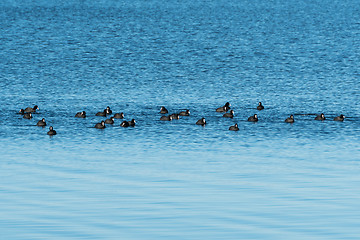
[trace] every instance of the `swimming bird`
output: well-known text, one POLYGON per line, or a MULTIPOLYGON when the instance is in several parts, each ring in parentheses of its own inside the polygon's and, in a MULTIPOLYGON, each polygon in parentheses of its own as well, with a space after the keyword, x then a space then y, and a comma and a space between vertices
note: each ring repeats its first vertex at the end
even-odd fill
POLYGON ((263 110, 264 108, 264 107, 261 102, 259 102, 257 108, 257 110, 263 110))
POLYGON ((27 119, 31 119, 32 118, 32 114, 30 113, 25 113, 23 116, 23 118, 27 119))
POLYGON ((160 117, 160 120, 163 121, 170 121, 174 118, 173 117, 172 115, 167 115, 169 116, 164 116, 160 117))
POLYGON ((103 129, 107 127, 105 127, 105 122, 103 121, 100 122, 102 123, 96 123, 95 128, 99 129, 103 129))
POLYGON ((238 131, 239 130, 237 122, 234 126, 230 126, 229 129, 231 131, 238 131))
POLYGON ((56 135, 57 134, 55 130, 54 130, 52 126, 50 126, 49 129, 50 130, 46 133, 49 135, 56 135))
POLYGON ((226 113, 222 116, 228 118, 233 118, 234 116, 234 111, 232 110, 231 109, 229 113, 226 113))
POLYGON ((289 116, 291 117, 286 118, 285 121, 287 123, 294 123, 294 116, 292 115, 289 116))
POLYGON ((133 118, 132 120, 128 122, 129 124, 129 126, 134 127, 136 122, 135 121, 133 118))
POLYGON ((119 125, 122 127, 129 127, 130 125, 128 121, 124 121, 119 125))
POLYGON ((18 113, 22 115, 26 114, 25 113, 24 109, 20 109, 18 113))
POLYGON ((101 116, 106 117, 107 113, 106 114, 106 109, 102 112, 100 112, 96 113, 96 116, 101 116))
POLYGON ((119 113, 114 114, 114 118, 117 119, 123 119, 124 117, 124 116, 123 112, 119 113))
POLYGON ((316 117, 315 120, 321 120, 322 121, 326 119, 323 113, 322 113, 316 117))
POLYGON ((38 121, 36 125, 39 126, 43 127, 46 126, 46 123, 44 118, 41 119, 43 120, 38 121))
POLYGON ((110 118, 105 120, 105 123, 108 124, 114 124, 114 117, 110 117, 110 118))
POLYGON ((248 121, 253 122, 257 122, 258 121, 258 117, 257 114, 253 114, 255 115, 249 117, 248 120, 248 121))
POLYGON ((229 102, 225 102, 227 103, 223 106, 216 109, 216 112, 227 112, 230 108, 231 104, 229 102))
POLYGON ((163 105, 160 110, 160 113, 163 114, 167 114, 168 112, 168 111, 163 105))
POLYGON ((204 126, 206 123, 206 122, 205 118, 203 118, 199 119, 196 123, 196 125, 200 125, 204 126))
POLYGON ((75 117, 82 118, 86 118, 86 112, 84 111, 80 112, 77 112, 75 116, 75 117))
POLYGON ((174 113, 170 115, 174 121, 174 119, 179 119, 179 114, 174 113))
POLYGON ((190 115, 190 111, 188 110, 184 110, 186 111, 182 111, 178 114, 181 116, 189 116, 190 115))
POLYGON ((341 115, 334 118, 334 121, 344 121, 345 117, 342 113, 341 115))
POLYGON ((106 109, 104 109, 104 112, 106 112, 106 114, 112 114, 112 111, 108 105, 106 109))
POLYGON ((40 109, 39 108, 36 104, 33 108, 29 107, 25 108, 24 112, 26 113, 33 112, 37 112, 35 111, 40 109))

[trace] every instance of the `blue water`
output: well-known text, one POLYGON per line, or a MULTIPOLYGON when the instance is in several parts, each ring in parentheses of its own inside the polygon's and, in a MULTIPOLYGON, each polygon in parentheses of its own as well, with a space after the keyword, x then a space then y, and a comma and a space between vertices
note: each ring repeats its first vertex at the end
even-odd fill
POLYGON ((0 225, 1 239, 360 239, 360 233, 360 75, 360 6, 356 0, 334 1, 259 1, 177 1, 143 0, 127 1, 104 0, 86 1, 24 1, 9 0, 0 2, 0 225), (94 124, 106 118, 95 117, 96 112, 103 110, 108 105, 115 112, 124 112, 126 120, 137 119, 135 128, 119 128, 121 120, 103 130, 93 128, 94 124), (191 115, 172 122, 160 122, 160 106, 166 106, 171 113, 190 108, 191 115), (235 112, 234 119, 226 119, 214 110, 229 100, 235 112), (31 120, 23 119, 18 110, 36 104, 41 108, 31 120), (50 138, 46 133, 49 129, 34 126, 43 117, 59 134, 50 138), (256 113, 259 117, 259 123, 246 122, 247 118, 256 113), (227 128, 237 122, 241 131, 231 133, 227 128), (76 112, 87 111, 87 119, 74 118, 76 112), (327 121, 314 121, 315 115, 324 112, 327 121), (203 116, 209 123, 204 127, 194 125, 203 116), (290 114, 295 114, 295 124, 283 123, 290 114), (344 122, 331 121, 339 114, 347 116, 344 122), (262 111, 255 110, 259 100, 266 108, 262 111))

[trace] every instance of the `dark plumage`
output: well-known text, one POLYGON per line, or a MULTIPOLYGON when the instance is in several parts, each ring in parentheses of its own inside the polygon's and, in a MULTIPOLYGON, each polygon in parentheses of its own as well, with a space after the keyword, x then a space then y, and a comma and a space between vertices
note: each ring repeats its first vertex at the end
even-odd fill
POLYGON ((326 119, 323 113, 322 113, 316 117, 315 120, 321 120, 322 121, 326 119))
POLYGON ((289 116, 291 117, 286 118, 285 121, 287 123, 294 123, 294 116, 292 115, 289 116))
POLYGON ((43 119, 37 122, 37 126, 41 126, 42 127, 46 126, 46 123, 44 117, 43 119))
POLYGON ((82 118, 86 118, 86 113, 87 112, 84 111, 76 113, 75 117, 82 118))
POLYGON ((345 116, 341 114, 341 115, 334 118, 334 121, 344 121, 345 117, 345 116))
POLYGON ((234 111, 232 110, 228 113, 226 113, 222 116, 228 118, 233 118, 234 116, 234 111))
POLYGON ((26 114, 25 113, 24 109, 20 109, 18 113, 22 115, 26 114))
POLYGON ((174 113, 169 116, 171 116, 173 120, 179 119, 179 114, 174 113))
POLYGON ((104 109, 104 112, 106 112, 106 114, 112 114, 112 111, 108 105, 106 109, 104 109))
POLYGON ((105 123, 108 124, 114 124, 114 117, 110 117, 110 118, 105 120, 105 123))
POLYGON ((225 105, 216 109, 216 112, 227 112, 230 108, 231 105, 228 101, 225 105))
POLYGON ((264 108, 264 107, 261 102, 259 102, 257 108, 257 110, 263 110, 264 108))
POLYGON ((160 117, 160 120, 163 121, 171 121, 173 119, 172 115, 167 115, 169 116, 164 116, 160 117))
POLYGON ((136 122, 135 121, 133 118, 132 120, 128 122, 129 124, 129 126, 134 127, 136 122))
POLYGON ((114 114, 114 118, 117 119, 123 119, 124 117, 124 116, 123 112, 119 113, 114 114))
POLYGON ((54 131, 52 126, 50 126, 49 129, 50 130, 46 133, 49 135, 56 135, 57 134, 55 130, 54 131))
POLYGON ((23 116, 23 118, 27 119, 31 119, 32 118, 32 114, 30 113, 25 113, 23 116))
POLYGON ((257 122, 258 120, 257 114, 253 114, 255 115, 249 117, 248 120, 248 121, 253 122, 257 122))
POLYGON ((205 118, 203 118, 199 119, 196 123, 196 125, 200 125, 204 126, 206 123, 206 122, 205 118))
POLYGON ((96 113, 96 116, 101 116, 106 117, 107 113, 106 114, 106 110, 102 111, 104 112, 100 112, 96 113))
POLYGON ((163 114, 167 114, 168 112, 168 111, 163 105, 160 110, 160 113, 163 114))
POLYGON ((189 116, 190 115, 190 111, 188 110, 184 110, 186 111, 182 111, 178 114, 181 116, 189 116))
POLYGON ((130 125, 128 121, 124 121, 119 125, 122 127, 129 127, 130 125))
POLYGON ((25 108, 24 112, 26 113, 35 112, 37 111, 35 110, 39 110, 39 108, 36 104, 33 108, 29 107, 25 108))
POLYGON ((234 126, 230 126, 229 129, 231 131, 238 131, 239 130, 237 122, 234 126))
POLYGON ((95 128, 100 129, 104 129, 105 127, 105 122, 103 121, 100 122, 102 123, 97 123, 95 126, 95 128))

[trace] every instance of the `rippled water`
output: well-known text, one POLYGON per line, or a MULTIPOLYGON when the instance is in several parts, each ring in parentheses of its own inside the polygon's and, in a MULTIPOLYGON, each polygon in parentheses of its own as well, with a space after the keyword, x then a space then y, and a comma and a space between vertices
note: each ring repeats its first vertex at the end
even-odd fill
POLYGON ((259 1, 145 1, 22 1, 9 0, 0 2, 0 150, 0 231, 3 239, 293 239, 359 239, 360 235, 360 165, 360 106, 360 8, 357 1, 259 1), (137 124, 134 128, 120 128, 120 120, 102 131, 92 127, 103 118, 94 114, 110 105, 114 112, 124 112, 126 120, 136 118, 137 124), (164 105, 171 113, 190 108, 191 115, 172 122, 160 122, 159 108, 164 105), (226 119, 214 111, 229 100, 235 112, 235 119, 226 119), (37 104, 40 108, 32 120, 23 119, 17 110, 37 104), (48 128, 35 127, 36 122, 43 118, 59 133, 53 137, 46 135, 48 128), (200 117, 205 117, 208 123, 205 128, 194 124, 200 117), (283 120, 291 114, 295 115, 295 124, 285 124, 283 120), (87 119, 74 118, 75 112, 87 111, 87 119), (259 123, 246 122, 247 118, 257 112, 259 123), (241 131, 231 133, 227 128, 237 122, 241 131), (327 121, 314 121, 315 115, 324 112, 327 121), (331 121, 339 114, 347 116, 344 122, 331 121), (262 112, 255 109, 259 100, 266 106, 262 112))

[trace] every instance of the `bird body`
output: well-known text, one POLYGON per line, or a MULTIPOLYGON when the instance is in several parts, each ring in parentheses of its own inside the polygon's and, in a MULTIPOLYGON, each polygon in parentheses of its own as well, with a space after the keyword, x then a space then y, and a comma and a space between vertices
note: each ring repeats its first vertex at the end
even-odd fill
POLYGON ((249 117, 248 120, 248 121, 253 122, 257 122, 258 120, 257 114, 253 114, 255 115, 249 117))
POLYGON ((56 135, 57 134, 55 130, 54 130, 52 126, 50 126, 49 129, 50 130, 46 133, 49 135, 56 135))
POLYGON ((263 110, 264 108, 264 107, 261 102, 259 102, 257 108, 257 110, 263 110))
POLYGON ((234 116, 234 111, 232 110, 228 113, 223 114, 223 117, 229 118, 233 118, 234 116))
POLYGON ((37 122, 37 126, 41 126, 42 127, 46 126, 46 123, 44 117, 43 119, 37 122))
POLYGON ((334 118, 334 121, 344 121, 345 117, 345 116, 341 114, 341 115, 334 118))
POLYGON ((103 121, 100 122, 102 123, 97 123, 95 126, 95 128, 99 129, 103 129, 107 126, 105 126, 105 122, 103 121))
POLYGON ((315 120, 319 120, 322 121, 326 119, 323 113, 322 113, 316 117, 315 120))
POLYGON ((202 126, 206 125, 206 121, 205 118, 203 118, 199 119, 196 123, 196 125, 202 125, 202 126))
POLYGON ((39 110, 39 108, 36 104, 33 108, 29 107, 25 108, 24 112, 26 113, 35 112, 37 111, 35 110, 39 110))
POLYGON ((167 114, 168 112, 168 111, 163 105, 160 110, 160 113, 163 114, 167 114))
POLYGON ((82 118, 86 118, 86 113, 87 112, 84 111, 76 113, 75 117, 82 118))
POLYGON ((230 126, 229 129, 231 131, 238 131, 239 130, 237 122, 234 126, 230 126))
POLYGON ((285 120, 286 123, 294 123, 294 116, 293 115, 289 115, 291 116, 286 119, 285 120))
POLYGON ((180 112, 179 115, 182 116, 189 116, 190 115, 190 111, 188 110, 187 110, 180 112))

